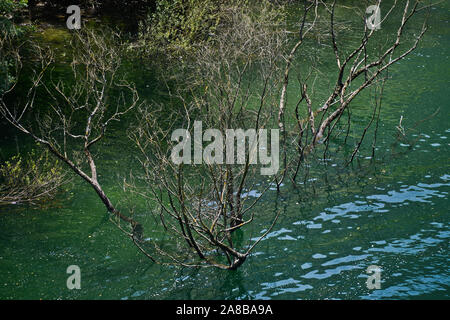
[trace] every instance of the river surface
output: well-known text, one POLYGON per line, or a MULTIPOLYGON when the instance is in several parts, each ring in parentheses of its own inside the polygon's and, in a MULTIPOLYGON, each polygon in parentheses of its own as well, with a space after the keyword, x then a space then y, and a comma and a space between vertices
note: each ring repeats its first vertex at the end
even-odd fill
MULTIPOLYGON (((268 192, 254 210, 267 218, 243 232, 245 239, 252 239, 262 233, 275 212, 280 209, 282 213, 274 228, 258 246, 248 260, 237 271, 224 271, 213 269, 191 269, 155 265, 138 251, 128 239, 109 221, 105 209, 91 188, 75 177, 69 191, 60 198, 60 205, 42 209, 23 207, 0 207, 0 299, 348 299, 450 299, 450 223, 449 202, 450 180, 450 61, 449 4, 441 4, 433 13, 430 30, 418 49, 391 70, 392 79, 386 85, 375 159, 370 159, 370 151, 365 150, 351 166, 344 168, 338 154, 312 168, 305 182, 299 182, 296 188, 287 183, 278 194, 274 189, 268 192), (78 265, 81 270, 81 290, 67 290, 68 265, 78 265), (381 289, 368 289, 366 282, 368 276, 367 269, 371 264, 381 268, 381 289), (397 128, 401 116, 408 140, 397 141, 397 128)), ((115 203, 123 198, 120 181, 136 164, 126 137, 118 127, 104 143, 99 165, 101 182, 115 203)), ((359 114, 370 112, 365 99, 359 99, 354 106, 356 120, 359 114)), ((4 151, 12 146, 13 130, 7 130, 1 140, 4 151)), ((348 143, 350 150, 356 141, 351 134, 348 143)))

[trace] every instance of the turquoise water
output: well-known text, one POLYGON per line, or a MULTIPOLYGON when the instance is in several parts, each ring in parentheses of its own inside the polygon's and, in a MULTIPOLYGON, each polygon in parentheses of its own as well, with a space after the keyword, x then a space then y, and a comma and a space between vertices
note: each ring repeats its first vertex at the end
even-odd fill
MULTIPOLYGON (((262 218, 250 229, 244 229, 243 236, 246 240, 258 237, 278 209, 282 213, 275 227, 259 245, 242 267, 235 271, 162 267, 151 262, 110 222, 105 209, 92 190, 76 177, 67 194, 62 195, 58 207, 43 209, 23 207, 1 208, 0 221, 0 299, 389 299, 450 298, 450 268, 449 253, 450 227, 449 200, 450 182, 449 63, 450 41, 448 24, 450 16, 448 5, 442 5, 434 14, 429 32, 420 47, 391 71, 392 80, 387 83, 383 105, 375 159, 369 159, 370 151, 362 152, 353 164, 344 169, 341 153, 313 166, 304 183, 301 179, 295 188, 287 182, 278 194, 274 189, 267 193, 255 209, 262 218), (66 288, 66 270, 69 265, 78 265, 81 270, 81 290, 71 290, 66 288), (381 289, 371 290, 366 287, 366 268, 371 265, 381 266, 381 289), (396 127, 402 115, 408 140, 396 141, 396 127), (439 108, 437 116, 430 117, 439 108)), ((126 200, 120 186, 121 179, 136 165, 131 145, 121 132, 123 128, 117 126, 102 145, 103 151, 99 164, 101 181, 114 202, 126 200)), ((354 102, 355 119, 361 119, 360 127, 366 123, 365 110, 370 110, 365 97, 354 102)), ((10 147, 13 131, 9 129, 1 144, 10 147)), ((150 224, 151 220, 143 210, 138 217, 150 224)), ((348 144, 350 152, 356 140, 349 138, 348 144)))

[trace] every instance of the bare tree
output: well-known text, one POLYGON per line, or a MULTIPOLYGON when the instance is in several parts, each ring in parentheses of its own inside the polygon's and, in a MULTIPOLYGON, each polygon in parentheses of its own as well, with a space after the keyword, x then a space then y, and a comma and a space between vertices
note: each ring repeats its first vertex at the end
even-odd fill
POLYGON ((227 153, 225 159, 223 153, 210 156, 221 161, 208 161, 201 152, 202 159, 193 157, 191 165, 173 163, 171 156, 171 150, 175 143, 168 143, 175 128, 186 128, 193 139, 187 150, 198 147, 202 148, 204 143, 195 138, 196 122, 200 120, 204 129, 215 129, 219 135, 203 138, 221 145, 226 145, 225 137, 229 129, 257 132, 261 129, 276 126, 273 116, 280 86, 278 75, 282 64, 281 53, 286 35, 279 24, 282 20, 279 11, 265 3, 256 18, 252 18, 243 7, 231 6, 226 11, 213 42, 204 44, 196 50, 196 57, 188 60, 180 76, 167 85, 170 100, 174 102, 172 107, 175 112, 168 115, 167 106, 142 108, 139 116, 141 120, 137 130, 133 130, 132 137, 142 152, 141 160, 144 170, 144 188, 132 188, 136 192, 158 204, 153 210, 165 231, 173 234, 177 250, 164 248, 156 241, 136 241, 137 245, 154 261, 165 264, 180 264, 184 266, 212 266, 224 269, 235 269, 243 263, 260 240, 271 231, 277 216, 259 239, 247 245, 240 245, 233 241, 233 232, 254 221, 256 211, 254 207, 269 186, 257 187, 259 167, 254 162, 255 146, 250 140, 244 154, 239 155, 227 153), (251 191, 258 191, 255 197, 251 197, 251 191))
MULTIPOLYGON (((100 185, 94 156, 92 150, 104 137, 108 126, 114 121, 119 121, 122 116, 138 104, 139 98, 134 86, 119 76, 123 46, 117 34, 106 32, 99 34, 92 31, 85 31, 75 34, 70 45, 73 52, 72 68, 73 84, 69 85, 67 79, 54 79, 51 70, 54 59, 52 52, 35 44, 34 48, 41 65, 34 74, 31 84, 23 104, 20 99, 8 99, 14 92, 20 69, 20 55, 16 51, 16 80, 0 95, 0 112, 7 121, 22 132, 30 136, 62 161, 93 188, 109 211, 122 220, 130 224, 134 230, 140 225, 130 217, 124 215, 117 210, 100 185), (48 113, 38 109, 35 104, 38 94, 45 94, 49 102, 48 113), (112 98, 112 90, 118 91, 120 96, 112 98)), ((2 43, 3 50, 6 43, 2 43)))
MULTIPOLYGON (((294 144, 298 150, 298 158, 289 162, 285 153, 284 158, 284 168, 293 167, 292 180, 296 178, 300 164, 308 154, 321 144, 325 145, 324 157, 334 130, 354 99, 364 90, 379 83, 379 95, 383 92, 382 88, 387 77, 388 68, 414 51, 427 29, 427 16, 421 21, 413 18, 425 9, 431 8, 429 4, 425 6, 424 1, 395 1, 383 7, 383 15, 381 23, 390 18, 401 9, 401 19, 395 34, 386 34, 386 45, 381 49, 377 47, 374 38, 376 28, 369 29, 366 22, 365 10, 361 12, 359 7, 349 8, 341 4, 344 8, 361 17, 361 39, 354 49, 348 49, 348 44, 339 43, 339 30, 336 20, 336 9, 341 1, 305 1, 304 14, 300 24, 298 40, 287 57, 282 94, 280 98, 278 120, 280 129, 284 129, 287 99, 285 94, 289 81, 289 74, 292 68, 292 62, 295 58, 309 33, 320 26, 318 21, 328 20, 329 26, 328 38, 335 57, 336 73, 330 77, 336 79, 325 101, 315 101, 313 94, 314 87, 310 87, 320 75, 314 65, 308 66, 301 65, 297 72, 297 78, 300 98, 296 103, 293 116, 296 120, 297 132, 294 144), (405 30, 412 20, 421 23, 417 34, 406 34, 405 30), (298 110, 301 105, 305 105, 305 112, 298 110)), ((361 138, 352 153, 349 162, 353 160, 360 147, 369 127, 374 123, 378 123, 378 119, 381 97, 378 95, 370 121, 361 134, 361 138)), ((350 116, 348 112, 347 127, 351 125, 350 116)), ((384 2, 380 0, 376 4, 379 8, 384 2)), ((364 10, 369 4, 365 3, 364 10)))
MULTIPOLYGON (((23 156, 19 153, 20 147, 17 143, 17 154, 9 158, 2 159, 0 166, 0 205, 6 205, 27 203, 34 205, 41 205, 47 200, 52 199, 64 184, 69 180, 66 173, 56 159, 49 159, 48 155, 48 151, 40 152, 33 150, 23 156)), ((22 37, 18 36, 16 28, 13 24, 4 24, 0 32, 0 96, 15 88, 18 78, 18 74, 21 67, 21 60, 20 49, 28 42, 22 37)))
MULTIPOLYGON (((258 24, 236 8, 229 8, 229 21, 222 21, 226 27, 219 28, 211 46, 202 46, 196 58, 185 63, 188 70, 167 86, 170 98, 178 103, 177 113, 157 119, 154 112, 163 112, 164 107, 142 109, 139 130, 133 133, 132 137, 142 151, 145 185, 151 192, 135 187, 134 191, 158 204, 153 211, 166 232, 172 233, 177 242, 176 250, 164 248, 150 237, 148 241, 135 241, 136 245, 155 262, 188 266, 212 266, 224 269, 235 269, 243 263, 254 247, 272 229, 278 214, 272 224, 258 240, 245 246, 245 250, 236 249, 232 232, 255 220, 255 207, 266 189, 261 190, 257 198, 249 203, 244 191, 253 190, 253 183, 262 180, 257 178, 254 166, 250 165, 251 152, 246 154, 244 166, 193 163, 197 166, 175 165, 170 158, 170 133, 177 127, 188 128, 191 136, 195 121, 200 119, 210 128, 217 128, 224 134, 228 128, 251 128, 258 129, 276 125, 283 136, 282 147, 283 167, 281 173, 272 177, 278 189, 287 173, 291 169, 291 179, 295 181, 301 161, 321 143, 327 146, 334 128, 357 95, 368 87, 379 88, 372 115, 348 161, 352 161, 372 123, 378 123, 382 92, 388 68, 414 50, 427 29, 425 21, 409 48, 397 53, 406 24, 418 12, 427 7, 418 8, 418 1, 411 8, 409 2, 404 3, 400 24, 392 44, 376 55, 368 45, 375 31, 367 29, 364 12, 361 16, 363 28, 360 44, 349 52, 344 52, 337 40, 340 28, 334 19, 337 2, 305 1, 296 40, 291 49, 284 54, 286 29, 270 19, 258 24), (296 63, 307 38, 327 29, 337 66, 336 81, 327 99, 315 109, 314 92, 307 86, 316 71, 314 64, 303 66, 296 63), (287 93, 291 68, 298 67, 297 77, 300 97, 295 106, 288 109, 287 93), (288 153, 295 155, 287 138, 293 136, 297 156, 289 160, 288 153), (287 127, 286 112, 292 113, 294 128, 287 127), (305 103, 304 113, 298 109, 305 103)), ((398 6, 395 1, 385 16, 385 20, 398 6)), ((127 186, 136 186, 135 182, 127 186)))

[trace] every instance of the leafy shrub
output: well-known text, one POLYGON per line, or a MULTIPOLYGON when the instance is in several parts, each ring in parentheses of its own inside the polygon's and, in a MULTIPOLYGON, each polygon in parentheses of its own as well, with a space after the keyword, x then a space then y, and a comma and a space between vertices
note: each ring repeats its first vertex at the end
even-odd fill
POLYGON ((203 41, 208 41, 214 33, 217 26, 220 20, 221 1, 217 0, 158 0, 155 12, 149 14, 146 20, 140 23, 139 32, 140 45, 146 53, 161 50, 167 53, 176 55, 185 51, 189 51, 193 48, 193 44, 203 41))
POLYGON ((11 0, 0 0, 0 14, 3 15, 7 15, 26 7, 27 7, 28 0, 21 0, 17 1, 11 0))

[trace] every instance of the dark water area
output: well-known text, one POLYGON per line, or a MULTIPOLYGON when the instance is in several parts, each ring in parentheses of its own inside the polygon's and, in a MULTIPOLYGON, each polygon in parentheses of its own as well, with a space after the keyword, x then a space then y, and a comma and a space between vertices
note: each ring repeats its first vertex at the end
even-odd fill
MULTIPOLYGON (((242 233, 245 242, 259 236, 279 209, 282 213, 274 228, 261 242, 242 267, 234 271, 159 266, 152 263, 110 222, 105 208, 88 185, 75 177, 69 192, 60 196, 61 205, 53 208, 0 207, 0 299, 331 299, 450 299, 450 223, 449 202, 450 180, 450 57, 450 6, 443 2, 433 11, 429 31, 417 49, 393 68, 385 89, 375 158, 371 158, 371 148, 362 151, 351 165, 343 167, 342 152, 323 162, 319 153, 305 180, 300 180, 295 188, 289 183, 284 184, 279 193, 273 187, 255 208, 261 219, 242 233), (374 264, 381 268, 381 288, 374 290, 366 288, 367 268, 374 264), (81 290, 67 290, 68 265, 78 265, 81 270, 81 290), (403 126, 408 130, 408 140, 397 141, 397 126, 401 117, 403 126)), ((132 170, 139 170, 132 144, 123 133, 124 128, 117 125, 102 145, 103 151, 99 163, 101 181, 114 203, 124 199, 120 181, 132 170)), ((367 96, 362 96, 353 105, 354 119, 361 119, 350 134, 348 144, 351 151, 358 138, 357 129, 364 127, 372 110, 367 96)), ((136 78, 144 96, 154 96, 157 86, 137 67, 136 78)), ((2 155, 15 151, 14 130, 1 128, 5 134, 0 138, 2 155)), ((153 220, 143 210, 137 216, 151 226, 153 220)), ((55 37, 64 30, 46 31, 49 37, 55 37)), ((394 26, 383 26, 381 30, 392 31, 394 26)), ((247 190, 255 198, 258 194, 257 190, 247 190)), ((19 140, 26 144, 30 142, 19 135, 19 140)))

